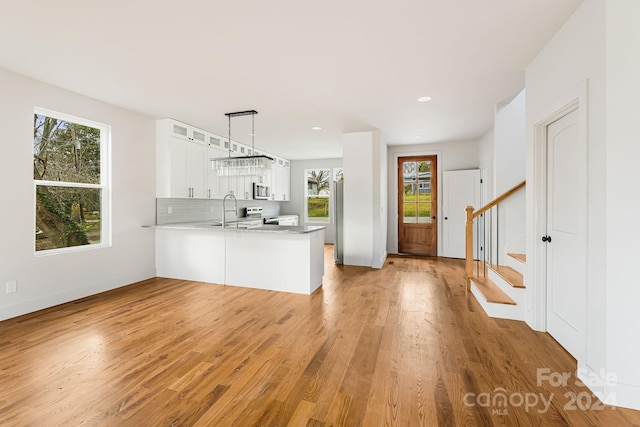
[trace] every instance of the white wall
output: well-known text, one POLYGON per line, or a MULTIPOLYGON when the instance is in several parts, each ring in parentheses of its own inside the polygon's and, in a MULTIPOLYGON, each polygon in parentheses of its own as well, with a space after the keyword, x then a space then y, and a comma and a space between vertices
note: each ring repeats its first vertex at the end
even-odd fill
POLYGON ((481 167, 486 164, 490 164, 493 162, 494 152, 494 129, 492 128, 478 140, 478 160, 481 167))
MULTIPOLYGON (((526 179, 525 167, 526 143, 526 118, 525 91, 524 89, 511 100, 496 106, 494 121, 494 139, 492 168, 493 172, 493 195, 492 199, 501 195, 526 179)), ((494 217, 496 236, 492 241, 498 244, 492 249, 494 255, 491 259, 500 264, 504 264, 507 252, 525 253, 526 234, 525 193, 521 190, 497 206, 498 214, 494 217)))
POLYGON ((605 113, 604 2, 597 0, 586 0, 539 54, 526 70, 527 150, 527 233, 529 237, 527 244, 527 297, 526 320, 535 329, 545 329, 545 314, 535 305, 536 295, 545 284, 545 278, 539 275, 537 268, 545 262, 540 253, 539 230, 544 219, 544 212, 538 212, 535 196, 538 187, 543 184, 544 176, 540 176, 534 165, 534 125, 547 110, 582 83, 588 80, 588 172, 589 176, 588 191, 588 256, 587 311, 589 315, 587 321, 587 364, 596 370, 605 367, 606 354, 605 339, 606 311, 602 303, 605 299, 606 267, 605 263, 606 255, 605 203, 606 197, 604 160, 605 156, 605 113))
POLYGON ((377 131, 349 133, 343 135, 344 196, 344 264, 349 265, 369 266, 380 269, 386 255, 384 235, 386 236, 385 221, 381 218, 386 210, 386 196, 381 190, 383 183, 382 163, 385 157, 382 153, 386 148, 377 131))
POLYGON ((378 178, 373 182, 374 192, 373 208, 377 209, 374 213, 373 233, 374 245, 372 267, 381 269, 387 256, 387 228, 388 224, 387 215, 388 202, 387 179, 387 145, 382 141, 378 141, 377 151, 374 151, 374 177, 378 178))
POLYGON ((538 211, 538 194, 544 178, 535 164, 534 125, 552 108, 583 84, 588 90, 587 115, 588 155, 587 260, 587 329, 586 358, 578 361, 578 367, 596 373, 603 372, 617 376, 617 383, 594 388, 606 393, 609 402, 640 409, 640 343, 634 338, 633 325, 640 323, 640 315, 637 309, 640 293, 631 257, 640 235, 640 229, 634 214, 639 204, 632 190, 637 178, 639 151, 637 139, 640 129, 637 99, 640 89, 637 77, 640 70, 640 59, 637 48, 640 44, 640 4, 635 0, 586 0, 526 70, 527 109, 527 232, 532 238, 527 242, 528 276, 532 279, 527 282, 527 323, 538 328, 544 325, 544 313, 538 310, 535 295, 545 283, 538 270, 544 260, 539 249, 538 234, 544 214, 538 211))
MULTIPOLYGON (((471 169, 478 168, 478 141, 465 141, 463 142, 434 143, 428 144, 400 145, 388 145, 387 150, 387 173, 388 208, 387 217, 388 221, 387 234, 387 251, 394 254, 398 254, 398 202, 397 197, 398 190, 397 173, 398 157, 417 155, 436 155, 438 163, 438 204, 442 207, 442 172, 449 170, 471 169)), ((442 255, 442 221, 439 221, 438 238, 438 254, 442 255)))
POLYGON ((636 188, 639 176, 640 146, 638 139, 640 132, 640 83, 637 78, 640 74, 640 4, 637 0, 611 0, 606 2, 606 86, 607 90, 606 109, 606 200, 603 204, 606 208, 606 297, 607 326, 606 330, 607 370, 618 375, 617 398, 620 404, 640 409, 640 344, 636 338, 635 326, 640 324, 640 288, 637 277, 637 267, 633 259, 640 239, 640 223, 637 218, 640 205, 636 188))
MULTIPOLYGON (((334 244, 335 228, 333 217, 330 224, 307 223, 303 224, 304 220, 305 191, 306 181, 305 170, 310 169, 328 168, 331 169, 342 167, 342 158, 335 158, 333 159, 325 159, 297 160, 291 161, 290 177, 291 181, 291 195, 290 202, 280 202, 280 208, 281 214, 295 214, 299 216, 301 225, 326 225, 325 235, 325 243, 334 244)), ((329 211, 333 212, 333 205, 329 211)))
MULTIPOLYGON (((494 145, 494 132, 493 128, 478 140, 478 157, 479 167, 481 171, 481 178, 482 182, 480 186, 480 206, 484 206, 495 198, 495 195, 493 185, 493 167, 494 145)), ((482 232, 480 238, 484 239, 492 229, 488 221, 485 221, 485 228, 482 232)))
POLYGON ((511 100, 496 107, 494 122, 494 154, 493 158, 494 172, 494 195, 498 196, 525 180, 525 138, 525 90, 523 90, 511 100))
POLYGON ((106 104, 0 69, 0 123, 2 128, 0 166, 0 182, 3 208, 0 212, 0 320, 6 319, 128 284, 155 276, 154 248, 155 244, 154 231, 140 226, 155 223, 155 160, 154 149, 155 121, 151 118, 106 104), (112 247, 79 252, 45 256, 34 256, 34 234, 33 133, 33 113, 36 106, 111 125, 112 135, 112 247), (18 292, 5 295, 5 282, 16 279, 18 292))

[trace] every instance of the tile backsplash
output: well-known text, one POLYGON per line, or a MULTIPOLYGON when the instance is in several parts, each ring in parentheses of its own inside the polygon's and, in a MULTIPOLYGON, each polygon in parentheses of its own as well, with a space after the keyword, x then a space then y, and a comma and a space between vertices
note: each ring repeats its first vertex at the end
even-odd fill
MULTIPOLYGON (((188 222, 209 221, 220 220, 222 216, 223 201, 218 199, 190 199, 156 198, 156 224, 160 225, 164 224, 188 222)), ((280 213, 280 203, 274 201, 252 200, 237 200, 238 217, 244 216, 244 208, 251 206, 259 206, 263 208, 263 216, 278 216, 280 213)), ((227 200, 227 209, 234 205, 232 200, 227 200)))

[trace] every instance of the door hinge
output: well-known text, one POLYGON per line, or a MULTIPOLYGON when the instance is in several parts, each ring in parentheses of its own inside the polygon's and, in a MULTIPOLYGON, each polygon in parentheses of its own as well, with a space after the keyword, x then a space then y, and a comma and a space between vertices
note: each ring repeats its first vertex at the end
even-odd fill
POLYGON ((483 183, 483 179, 480 179, 480 183, 482 184, 483 183))

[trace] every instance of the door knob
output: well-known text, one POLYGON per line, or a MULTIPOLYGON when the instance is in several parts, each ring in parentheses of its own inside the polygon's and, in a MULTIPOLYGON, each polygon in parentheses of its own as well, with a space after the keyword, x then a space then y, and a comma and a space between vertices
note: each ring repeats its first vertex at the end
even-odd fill
MULTIPOLYGON (((435 221, 436 217, 437 216, 432 216, 432 220, 433 218, 435 221)), ((446 219, 446 218, 445 217, 445 219, 446 219)))
POLYGON ((542 239, 543 242, 547 242, 550 243, 552 239, 551 240, 551 236, 543 236, 542 239))

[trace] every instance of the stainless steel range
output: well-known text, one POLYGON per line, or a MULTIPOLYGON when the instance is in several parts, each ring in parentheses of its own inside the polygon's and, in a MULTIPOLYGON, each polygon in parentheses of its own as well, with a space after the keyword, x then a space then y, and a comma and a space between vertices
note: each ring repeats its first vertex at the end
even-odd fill
POLYGON ((246 218, 257 219, 262 219, 262 215, 263 209, 262 207, 247 207, 245 211, 245 216, 246 218))

